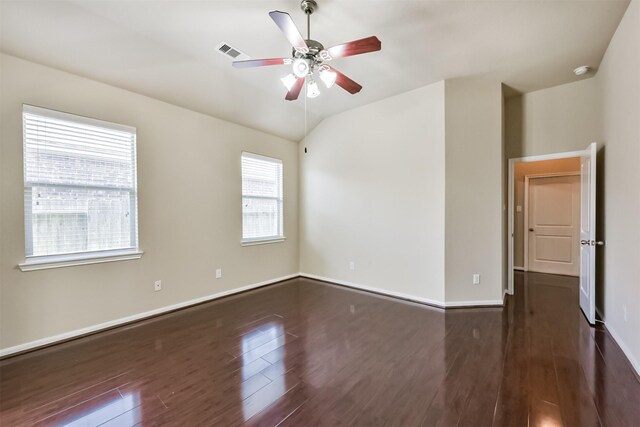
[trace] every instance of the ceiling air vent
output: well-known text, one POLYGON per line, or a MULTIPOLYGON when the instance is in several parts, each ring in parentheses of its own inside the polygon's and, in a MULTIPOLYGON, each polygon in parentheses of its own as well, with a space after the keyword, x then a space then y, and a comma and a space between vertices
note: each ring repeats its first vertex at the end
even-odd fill
POLYGON ((226 53, 230 56, 235 59, 236 58, 240 55, 240 52, 236 51, 235 49, 231 48, 226 53))
POLYGON ((217 47, 217 51, 225 56, 230 58, 235 61, 236 60, 244 60, 251 59, 249 56, 239 50, 232 47, 228 44, 222 41, 217 47))

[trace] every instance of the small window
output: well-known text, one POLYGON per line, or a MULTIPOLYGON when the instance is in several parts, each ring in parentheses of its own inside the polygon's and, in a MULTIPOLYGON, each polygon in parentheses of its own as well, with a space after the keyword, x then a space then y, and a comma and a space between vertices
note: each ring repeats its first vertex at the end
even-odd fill
POLYGON ((244 152, 242 156, 242 189, 243 243, 248 243, 279 240, 284 239, 283 230, 283 166, 281 160, 244 152))
POLYGON ((137 217, 136 148, 136 129, 130 127, 25 105, 23 109, 25 233, 27 261, 59 258, 68 259, 107 256, 138 250, 137 217))

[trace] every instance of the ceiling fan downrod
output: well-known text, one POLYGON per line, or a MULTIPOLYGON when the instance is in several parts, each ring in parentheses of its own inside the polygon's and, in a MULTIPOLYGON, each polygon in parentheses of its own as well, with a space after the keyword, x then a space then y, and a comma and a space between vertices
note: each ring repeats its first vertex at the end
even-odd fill
POLYGON ((314 0, 302 0, 300 6, 302 11, 306 14, 307 18, 307 40, 311 40, 310 33, 310 17, 313 12, 318 8, 318 3, 314 0))

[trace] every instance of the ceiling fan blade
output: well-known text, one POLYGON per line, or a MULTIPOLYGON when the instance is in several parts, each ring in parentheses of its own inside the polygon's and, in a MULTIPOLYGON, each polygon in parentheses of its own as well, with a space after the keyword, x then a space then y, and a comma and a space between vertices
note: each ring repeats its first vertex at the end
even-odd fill
POLYGON ((352 94, 358 93, 362 88, 362 86, 348 77, 332 67, 327 66, 331 72, 336 73, 336 79, 335 84, 341 87, 345 90, 352 94))
POLYGON ((321 53, 321 57, 325 61, 333 59, 352 56, 381 50, 381 42, 375 35, 370 37, 353 41, 332 47, 321 53))
POLYGON ((286 100, 291 101, 295 100, 298 98, 303 86, 305 82, 305 78, 298 78, 292 87, 287 94, 285 98, 286 100))
POLYGON ((284 34, 287 39, 296 50, 306 53, 309 51, 307 44, 288 13, 279 11, 273 11, 268 14, 284 34))
POLYGON ((291 62, 291 58, 271 58, 267 59, 257 59, 238 61, 234 61, 232 64, 234 68, 242 68, 257 67, 275 65, 283 65, 291 62))

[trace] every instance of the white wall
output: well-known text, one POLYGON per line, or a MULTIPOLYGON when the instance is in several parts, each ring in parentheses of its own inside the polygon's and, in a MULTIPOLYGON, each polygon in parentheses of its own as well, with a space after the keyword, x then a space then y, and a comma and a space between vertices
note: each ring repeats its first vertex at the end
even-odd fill
POLYGON ((600 267, 603 271, 602 291, 597 305, 603 309, 607 327, 635 365, 636 370, 640 373, 640 206, 640 110, 640 1, 632 0, 605 54, 596 78, 603 114, 604 149, 599 153, 603 161, 598 166, 604 166, 603 191, 599 196, 604 197, 604 218, 599 218, 598 234, 606 239, 603 258, 604 262, 600 267), (623 314, 623 308, 627 307, 627 320, 623 314))
POLYGON ((572 151, 585 149, 590 142, 602 140, 600 103, 595 78, 589 78, 572 83, 524 94, 506 99, 505 108, 506 153, 508 158, 514 158, 528 156, 572 151))
POLYGON ((502 183, 502 88, 499 82, 477 79, 456 79, 431 85, 329 118, 310 133, 307 142, 308 154, 301 148, 300 169, 301 272, 308 274, 446 305, 471 304, 500 304, 502 300, 503 274, 502 183), (473 273, 481 274, 481 285, 472 285, 473 273), (349 269, 350 260, 356 263, 355 272, 349 269))
POLYGON ((446 80, 446 113, 446 229, 445 233, 446 249, 445 259, 446 269, 445 281, 446 285, 445 298, 447 302, 468 301, 475 303, 501 303, 503 284, 503 204, 502 178, 503 160, 502 121, 502 88, 500 83, 480 78, 446 80), (472 285, 472 275, 481 274, 481 284, 472 285))
POLYGON ((2 349, 193 299, 234 289, 298 272, 297 173, 297 144, 289 141, 90 80, 2 54, 0 58, 0 112, 1 116, 0 173, 1 178, 0 241, 0 345, 2 349), (22 273, 16 266, 24 260, 24 239, 21 112, 23 103, 64 111, 137 127, 138 149, 139 225, 140 247, 146 254, 139 260, 22 273), (285 232, 287 239, 284 243, 241 247, 241 199, 240 154, 244 150, 284 159, 285 232), (151 287, 156 279, 162 279, 163 290, 155 293, 151 287), (214 280, 216 267, 223 268, 223 279, 214 280))
POLYGON ((304 142, 300 148, 300 251, 301 272, 339 281, 343 281, 439 303, 444 302, 444 209, 445 205, 444 91, 444 83, 440 82, 337 115, 325 120, 308 135, 306 146, 309 153, 304 153, 304 142), (355 272, 349 269, 349 261, 355 261, 355 272))

